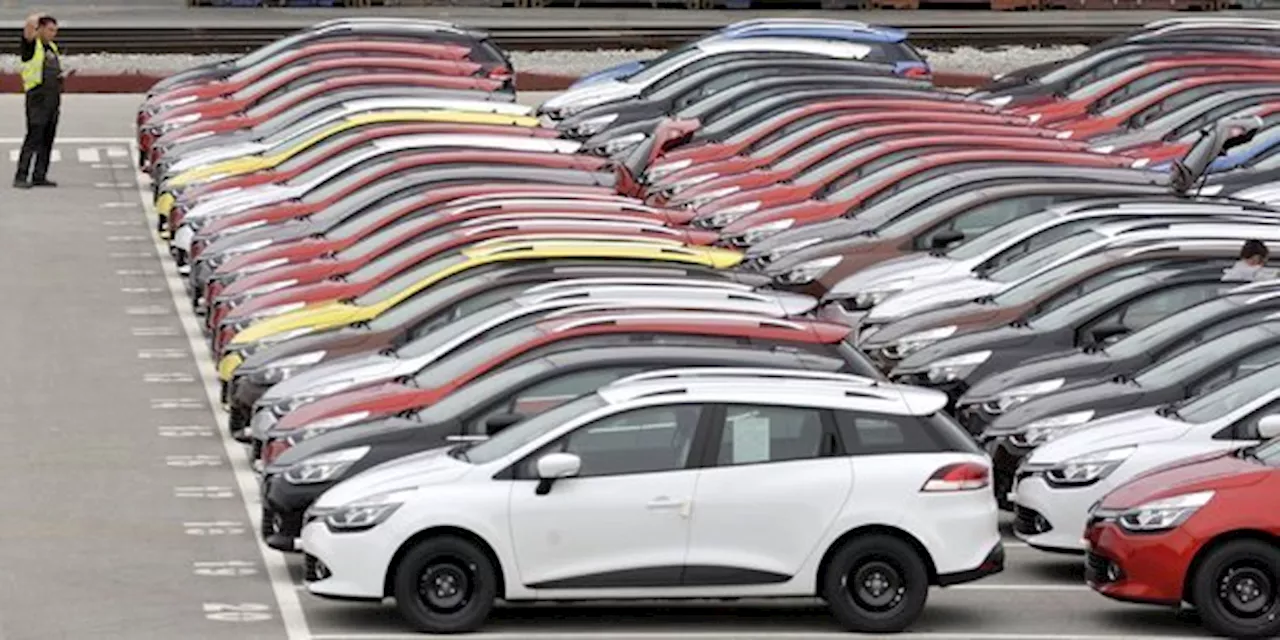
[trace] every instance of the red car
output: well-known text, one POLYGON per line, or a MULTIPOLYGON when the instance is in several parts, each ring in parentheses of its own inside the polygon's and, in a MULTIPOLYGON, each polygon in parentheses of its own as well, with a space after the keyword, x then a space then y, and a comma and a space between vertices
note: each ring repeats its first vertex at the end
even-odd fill
MULTIPOLYGON (((1178 607, 1183 601, 1194 605, 1202 623, 1217 635, 1238 638, 1273 638, 1280 634, 1280 462, 1280 439, 1247 448, 1194 457, 1141 475, 1106 495, 1092 512, 1084 534, 1087 543, 1086 581, 1095 591, 1116 600, 1178 607)), ((1276 419, 1261 408, 1262 420, 1276 419)), ((1256 413, 1248 422, 1260 419, 1256 413)))
MULTIPOLYGON (((207 296, 214 304, 207 318, 209 329, 216 328, 235 308, 238 315, 250 314, 277 303, 256 303, 258 297, 348 274, 400 247, 431 240, 432 236, 463 225, 472 229, 478 224, 503 224, 519 226, 527 219, 530 226, 537 226, 539 219, 552 218, 569 222, 594 220, 614 226, 627 223, 654 237, 680 237, 687 244, 710 245, 719 235, 715 233, 672 228, 673 217, 660 210, 651 213, 619 210, 615 205, 611 213, 600 206, 594 210, 576 210, 571 201, 548 200, 540 205, 517 205, 510 207, 453 207, 435 212, 404 216, 401 223, 388 226, 381 232, 350 246, 347 250, 320 255, 306 262, 296 261, 288 266, 275 266, 266 270, 248 273, 224 286, 217 280, 210 284, 207 296)), ((225 272, 220 266, 214 277, 225 272)))
MULTIPOLYGON (((419 42, 374 41, 354 45, 349 42, 327 42, 299 48, 271 58, 270 62, 243 70, 222 80, 177 87, 149 97, 140 109, 141 125, 156 113, 173 106, 175 102, 182 104, 215 97, 229 95, 257 82, 273 79, 304 65, 335 59, 344 59, 350 64, 353 57, 392 57, 399 56, 446 61, 470 62, 471 48, 454 44, 419 42)), ((494 79, 509 80, 513 77, 510 69, 492 68, 485 71, 494 79)))
POLYGON ((1148 122, 1174 110, 1190 104, 1217 91, 1254 84, 1280 84, 1280 73, 1240 73, 1238 74, 1204 76, 1185 79, 1163 84, 1158 88, 1121 102, 1099 112, 1057 122, 1049 126, 1064 131, 1071 139, 1086 139, 1106 133, 1140 128, 1148 122))
POLYGON ((304 285, 294 285, 250 299, 219 320, 220 327, 213 340, 213 351, 220 357, 226 344, 239 332, 266 316, 262 312, 274 308, 303 306, 359 297, 385 285, 396 291, 440 270, 444 261, 459 260, 458 250, 483 242, 502 238, 599 240, 608 238, 653 240, 664 239, 675 243, 707 245, 716 239, 716 234, 703 231, 671 228, 640 217, 618 216, 610 221, 597 215, 574 218, 568 215, 503 221, 477 220, 471 224, 447 231, 435 229, 427 233, 383 245, 377 255, 342 261, 317 261, 294 268, 305 278, 330 270, 329 277, 304 285))
POLYGON ((552 128, 423 121, 380 122, 343 131, 308 149, 272 168, 201 183, 176 191, 172 195, 187 202, 210 196, 216 192, 284 181, 295 177, 356 147, 389 138, 426 134, 468 134, 555 138, 559 133, 552 128))
MULTIPOLYGON (((404 383, 393 383, 341 393, 307 404, 284 416, 272 430, 289 431, 306 428, 319 421, 351 414, 361 414, 361 420, 370 420, 431 405, 466 383, 537 348, 594 336, 625 334, 651 335, 666 334, 718 337, 790 343, 833 344, 844 340, 851 330, 848 326, 829 322, 793 319, 781 320, 729 313, 661 312, 637 310, 578 314, 572 317, 545 320, 490 341, 482 341, 471 347, 457 352, 426 368, 415 378, 404 383)), ((271 460, 289 447, 284 441, 272 441, 264 455, 271 460)))
POLYGON ((656 159, 649 163, 646 175, 649 183, 666 182, 676 172, 708 162, 744 154, 783 135, 787 131, 793 131, 834 118, 869 110, 879 112, 909 112, 928 111, 995 114, 1000 110, 988 105, 972 102, 952 102, 936 100, 881 99, 857 97, 805 104, 764 120, 720 142, 691 144, 670 148, 680 144, 680 138, 665 140, 655 146, 656 159))
POLYGON ((139 131, 139 143, 141 151, 148 154, 158 136, 176 130, 178 126, 197 119, 210 120, 231 116, 264 102, 298 90, 308 85, 335 77, 379 74, 414 73, 434 76, 430 85, 442 89, 492 92, 503 88, 504 82, 481 77, 471 77, 482 68, 475 63, 398 57, 370 58, 361 58, 328 60, 300 66, 271 79, 250 85, 230 95, 202 97, 195 101, 164 109, 153 116, 139 131))
POLYGON ((241 225, 260 223, 272 224, 311 215, 344 199, 377 188, 376 183, 409 173, 420 172, 425 169, 450 165, 526 166, 577 170, 587 172, 599 172, 613 168, 608 159, 579 154, 563 154, 511 151, 473 150, 469 151, 426 151, 397 156, 369 163, 361 169, 347 173, 321 185, 298 198, 215 218, 202 228, 193 247, 192 256, 197 258, 208 240, 224 230, 241 225))
POLYGON ((418 73, 375 73, 366 75, 349 76, 314 82, 247 110, 218 118, 207 117, 201 112, 177 122, 166 120, 171 128, 161 133, 148 147, 152 164, 160 159, 157 150, 194 138, 244 131, 296 108, 303 103, 339 92, 353 93, 356 89, 364 93, 360 97, 377 97, 387 94, 405 95, 415 89, 438 90, 442 81, 452 84, 456 81, 455 77, 418 73))
MULTIPOLYGON (((612 213, 645 212, 653 208, 644 208, 632 199, 617 195, 606 187, 573 187, 557 185, 525 185, 502 183, 475 183, 428 189, 418 196, 396 201, 393 205, 360 210, 327 227, 302 229, 288 240, 273 243, 261 249, 235 255, 217 267, 210 289, 213 297, 224 291, 238 295, 244 291, 232 288, 244 277, 266 273, 342 251, 411 217, 433 214, 445 206, 452 210, 465 207, 469 210, 481 210, 496 214, 505 213, 529 203, 555 203, 564 211, 606 210, 612 213)), ((692 213, 680 210, 662 210, 668 213, 671 224, 683 224, 691 218, 692 213)))
POLYGON ((1030 163, 1065 164, 1088 167, 1109 167, 1134 168, 1145 166, 1145 161, 1120 156, 1083 152, 1019 149, 996 149, 988 148, 928 154, 909 159, 856 180, 822 195, 810 196, 781 205, 762 205, 760 209, 737 220, 721 230, 721 243, 745 247, 785 229, 852 214, 862 207, 876 202, 902 190, 943 173, 1002 163, 1030 163))
POLYGON ((996 147, 1061 151, 1087 151, 1087 144, 1057 139, 1052 131, 1020 126, 909 123, 866 128, 811 147, 768 168, 710 181, 689 189, 670 201, 671 206, 691 206, 698 211, 698 223, 715 228, 720 228, 756 210, 796 202, 819 195, 833 187, 916 156, 964 147, 996 147))
MULTIPOLYGON (((1027 118, 992 113, 953 111, 922 112, 884 111, 877 110, 852 113, 834 114, 830 117, 745 154, 714 160, 700 161, 648 186, 648 200, 661 203, 691 187, 722 177, 736 177, 740 174, 759 169, 763 170, 794 155, 802 153, 838 136, 845 140, 850 138, 844 134, 860 134, 887 125, 919 127, 920 133, 964 133, 976 125, 989 125, 1011 127, 1025 131, 1027 136, 1036 135, 1037 130, 1026 126, 1027 118), (923 113, 927 113, 928 122, 923 122, 923 113), (948 127, 949 124, 969 127, 948 127)), ((1047 137, 1059 133, 1045 129, 1039 135, 1047 137)), ((1010 135, 1022 135, 1020 130, 1010 135)), ((907 134, 893 133, 894 137, 907 134)), ((860 140, 865 139, 860 136, 852 136, 860 140)))
POLYGON ((1070 93, 1062 100, 1049 104, 1012 108, 1011 112, 1023 115, 1036 115, 1038 125, 1046 125, 1103 111, 1128 99, 1168 85, 1180 79, 1239 73, 1266 73, 1280 71, 1280 59, 1257 57, 1236 57, 1224 56, 1197 56, 1191 59, 1184 57, 1151 61, 1119 74, 1090 83, 1070 93))
MULTIPOLYGON (((1199 137, 1199 128, 1175 139, 1121 149, 1125 155, 1147 159, 1154 165, 1159 164, 1183 157, 1199 137)), ((1265 127, 1280 122, 1280 101, 1271 101, 1238 111, 1235 115, 1244 117, 1251 116, 1257 116, 1263 118, 1265 127)))

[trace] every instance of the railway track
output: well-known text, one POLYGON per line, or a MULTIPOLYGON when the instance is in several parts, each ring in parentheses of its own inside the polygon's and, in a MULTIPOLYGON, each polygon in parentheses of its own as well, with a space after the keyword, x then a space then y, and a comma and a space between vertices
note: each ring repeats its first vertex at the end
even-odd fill
MULTIPOLYGON (((267 44, 295 30, 292 26, 214 27, 192 26, 123 28, 119 27, 67 27, 60 31, 59 41, 66 52, 149 54, 199 53, 234 54, 267 44)), ((519 28, 487 28, 497 43, 508 50, 583 50, 627 48, 668 48, 698 37, 712 30, 708 27, 671 26, 663 25, 620 28, 568 27, 547 29, 519 28)), ((909 27, 914 44, 928 47, 971 46, 1092 44, 1127 31, 1132 27, 1126 25, 1068 24, 1047 20, 1045 25, 991 25, 979 26, 925 25, 909 27)))

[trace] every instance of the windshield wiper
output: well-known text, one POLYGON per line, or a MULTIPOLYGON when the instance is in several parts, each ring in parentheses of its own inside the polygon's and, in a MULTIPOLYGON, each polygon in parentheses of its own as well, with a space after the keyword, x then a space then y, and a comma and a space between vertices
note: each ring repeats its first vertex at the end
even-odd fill
POLYGON ((474 443, 464 443, 450 449, 447 453, 449 457, 470 463, 471 462, 468 455, 466 454, 466 450, 474 446, 474 443))
POLYGON ((1156 416, 1171 418, 1181 421, 1185 421, 1185 418, 1178 412, 1178 403, 1170 403, 1161 407, 1156 410, 1156 416))

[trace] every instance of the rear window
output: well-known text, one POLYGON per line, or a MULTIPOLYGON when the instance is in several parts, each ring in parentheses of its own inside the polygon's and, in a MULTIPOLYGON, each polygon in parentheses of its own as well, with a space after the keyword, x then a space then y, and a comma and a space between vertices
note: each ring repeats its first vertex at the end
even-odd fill
POLYGON ((834 412, 838 431, 845 453, 853 456, 916 453, 956 452, 977 454, 982 452, 969 436, 950 418, 940 412, 927 416, 897 415, 841 410, 834 412))

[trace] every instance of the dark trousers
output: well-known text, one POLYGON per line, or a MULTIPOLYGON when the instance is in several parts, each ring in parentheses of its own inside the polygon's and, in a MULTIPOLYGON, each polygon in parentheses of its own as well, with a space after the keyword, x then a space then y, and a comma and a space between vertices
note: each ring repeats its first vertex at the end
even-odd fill
POLYGON ((26 95, 26 109, 27 129, 18 160, 15 179, 25 181, 29 179, 33 181, 41 181, 46 179, 56 134, 60 109, 60 95, 44 92, 36 89, 26 95))

